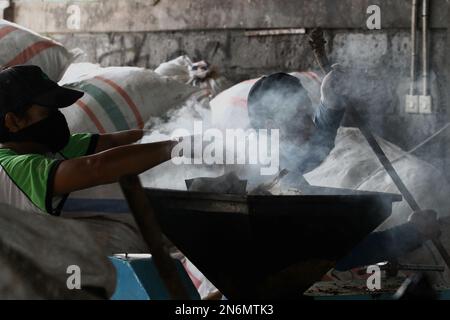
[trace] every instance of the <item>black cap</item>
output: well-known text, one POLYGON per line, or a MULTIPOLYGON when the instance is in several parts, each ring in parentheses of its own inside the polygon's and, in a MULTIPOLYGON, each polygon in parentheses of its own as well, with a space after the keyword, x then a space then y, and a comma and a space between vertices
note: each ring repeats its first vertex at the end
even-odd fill
POLYGON ((311 102, 305 89, 302 85, 299 79, 289 74, 281 72, 262 77, 252 87, 248 96, 248 111, 251 123, 253 127, 260 127, 261 124, 268 115, 278 118, 282 118, 283 122, 289 119, 289 114, 299 107, 307 107, 311 102))
POLYGON ((7 112, 13 112, 22 110, 26 107, 36 104, 44 107, 53 108, 62 108, 70 106, 83 96, 83 92, 78 91, 62 87, 55 82, 49 79, 47 75, 42 71, 40 67, 31 65, 19 65, 3 69, 0 73, 0 118, 4 116, 7 112))

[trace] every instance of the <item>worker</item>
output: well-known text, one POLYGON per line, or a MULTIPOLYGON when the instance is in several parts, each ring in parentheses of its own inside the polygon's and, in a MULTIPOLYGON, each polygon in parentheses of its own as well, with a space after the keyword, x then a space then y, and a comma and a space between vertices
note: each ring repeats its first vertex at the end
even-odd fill
MULTIPOLYGON (((250 91, 248 99, 248 111, 251 126, 256 129, 280 129, 280 166, 289 170, 291 174, 281 180, 283 187, 297 187, 301 189, 306 181, 302 176, 320 165, 334 147, 335 138, 346 109, 346 105, 353 99, 358 99, 346 84, 346 71, 341 65, 334 65, 331 72, 325 76, 322 82, 320 104, 313 109, 307 93, 297 78, 286 73, 276 73, 258 80, 250 91)), ((439 235, 439 225, 436 212, 428 210, 412 213, 407 223, 385 231, 372 233, 337 264, 336 269, 342 271, 356 267, 396 259, 419 248, 424 242, 439 235)))
POLYGON ((295 187, 304 174, 319 166, 334 147, 337 131, 345 113, 345 108, 349 93, 345 92, 342 85, 336 85, 345 81, 345 71, 342 66, 334 65, 332 70, 323 80, 321 87, 321 99, 319 105, 313 107, 307 92, 297 77, 284 73, 277 73, 260 78, 250 90, 248 98, 248 112, 251 128, 256 129, 278 129, 280 136, 280 169, 286 169, 290 172, 288 176, 282 180, 283 184, 290 187, 295 187))
POLYGON ((71 192, 118 181, 122 176, 138 174, 170 159, 173 147, 177 144, 177 140, 148 144, 132 144, 143 137, 143 130, 133 130, 107 134, 93 134, 87 133, 71 134, 65 117, 59 109, 70 106, 83 96, 82 92, 62 87, 52 81, 48 77, 39 67, 22 65, 6 68, 0 72, 0 202, 31 212, 59 215, 66 199, 71 192))

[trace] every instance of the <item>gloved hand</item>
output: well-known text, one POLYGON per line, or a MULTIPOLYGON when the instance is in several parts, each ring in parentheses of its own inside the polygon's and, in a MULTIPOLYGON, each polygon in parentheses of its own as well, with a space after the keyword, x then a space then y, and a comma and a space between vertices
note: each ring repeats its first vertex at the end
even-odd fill
POLYGON ((440 237, 441 234, 439 222, 437 218, 437 213, 432 210, 424 210, 418 211, 412 213, 408 219, 408 222, 412 224, 426 239, 432 239, 440 237))
POLYGON ((341 110, 345 108, 348 102, 350 95, 350 90, 351 90, 347 72, 343 66, 338 64, 334 64, 331 71, 325 76, 322 82, 321 89, 321 100, 322 104, 327 107, 336 110, 341 110))

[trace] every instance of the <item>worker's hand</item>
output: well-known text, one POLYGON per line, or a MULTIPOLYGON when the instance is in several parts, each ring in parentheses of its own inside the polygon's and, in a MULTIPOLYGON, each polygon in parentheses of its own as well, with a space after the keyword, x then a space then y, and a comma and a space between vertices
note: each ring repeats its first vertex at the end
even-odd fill
POLYGON ((440 227, 437 217, 437 213, 432 210, 423 210, 421 211, 417 211, 412 213, 409 218, 408 221, 413 224, 420 233, 427 239, 432 239, 440 237, 441 234, 440 227))
POLYGON ((325 76, 322 82, 321 89, 321 101, 326 107, 337 110, 341 110, 345 108, 350 95, 350 91, 351 89, 349 84, 348 73, 343 66, 338 64, 334 64, 331 71, 325 76))

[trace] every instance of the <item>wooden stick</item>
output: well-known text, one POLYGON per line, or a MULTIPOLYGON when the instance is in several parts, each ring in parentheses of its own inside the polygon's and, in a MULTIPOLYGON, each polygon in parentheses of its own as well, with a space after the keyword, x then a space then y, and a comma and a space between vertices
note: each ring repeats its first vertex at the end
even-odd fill
POLYGON ((120 179, 120 184, 129 206, 144 239, 153 258, 158 271, 172 298, 178 300, 186 300, 190 299, 180 278, 174 261, 165 248, 161 229, 158 222, 153 208, 138 177, 136 176, 127 176, 120 179))

